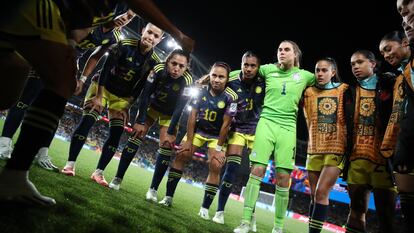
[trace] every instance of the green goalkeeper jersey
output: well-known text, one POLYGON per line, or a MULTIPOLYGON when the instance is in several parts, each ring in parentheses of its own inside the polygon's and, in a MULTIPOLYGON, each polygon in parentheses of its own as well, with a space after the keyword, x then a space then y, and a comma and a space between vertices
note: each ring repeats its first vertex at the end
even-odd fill
POLYGON ((296 130, 296 121, 299 101, 305 88, 314 84, 315 82, 315 76, 311 72, 295 67, 288 70, 282 70, 274 64, 268 64, 260 66, 259 74, 265 79, 266 85, 265 99, 264 100, 263 109, 260 117, 267 119, 289 130, 296 130))

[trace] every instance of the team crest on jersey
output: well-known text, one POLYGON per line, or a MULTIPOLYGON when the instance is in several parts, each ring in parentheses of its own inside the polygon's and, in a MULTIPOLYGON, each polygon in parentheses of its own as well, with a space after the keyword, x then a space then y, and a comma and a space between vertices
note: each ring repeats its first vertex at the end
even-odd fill
POLYGON ((204 95, 202 98, 203 101, 207 101, 206 97, 204 95))
POLYGON ((240 88, 236 91, 238 92, 242 92, 241 88, 240 88))
POLYGON ((301 79, 301 77, 299 73, 294 73, 292 77, 293 80, 297 82, 299 82, 301 79))
POLYGON ((133 60, 133 58, 132 57, 129 57, 125 59, 129 61, 132 62, 133 60))
POLYGON ((262 87, 258 86, 257 86, 255 90, 256 93, 258 94, 262 93, 263 89, 262 91, 262 87))
POLYGON ((222 109, 226 106, 225 105, 224 101, 219 101, 217 104, 218 108, 222 109))
POLYGON ((180 90, 180 85, 178 84, 174 84, 172 88, 175 92, 176 91, 180 90))

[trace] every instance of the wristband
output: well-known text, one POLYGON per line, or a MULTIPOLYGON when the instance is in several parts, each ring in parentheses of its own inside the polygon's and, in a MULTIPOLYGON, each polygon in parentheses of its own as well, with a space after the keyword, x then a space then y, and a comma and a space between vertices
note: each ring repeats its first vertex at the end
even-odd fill
POLYGON ((86 82, 87 78, 87 76, 81 75, 80 79, 79 80, 84 83, 86 82))
POLYGON ((219 152, 221 152, 223 148, 223 146, 216 145, 215 150, 219 152))

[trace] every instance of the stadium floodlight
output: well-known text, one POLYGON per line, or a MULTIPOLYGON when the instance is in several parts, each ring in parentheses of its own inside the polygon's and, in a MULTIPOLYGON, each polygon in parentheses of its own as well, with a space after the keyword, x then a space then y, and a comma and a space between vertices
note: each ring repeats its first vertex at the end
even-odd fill
POLYGON ((176 46, 174 45, 178 44, 174 41, 176 40, 171 39, 167 41, 167 47, 172 48, 176 46))
POLYGON ((172 50, 177 49, 181 49, 183 48, 179 45, 178 44, 174 39, 171 39, 167 41, 167 47, 174 49, 172 50))
POLYGON ((192 108, 192 106, 187 106, 187 111, 191 112, 192 108))
POLYGON ((193 97, 197 97, 199 93, 199 92, 198 88, 196 88, 192 87, 191 89, 190 87, 190 96, 193 97))

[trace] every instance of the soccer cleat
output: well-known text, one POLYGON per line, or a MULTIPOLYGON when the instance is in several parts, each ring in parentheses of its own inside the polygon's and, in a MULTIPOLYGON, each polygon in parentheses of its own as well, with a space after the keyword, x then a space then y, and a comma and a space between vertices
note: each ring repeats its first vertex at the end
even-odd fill
POLYGON ((71 166, 67 165, 60 171, 64 174, 68 176, 75 176, 75 168, 71 166))
POLYGON ((158 203, 167 207, 171 207, 172 205, 173 198, 169 196, 166 196, 162 199, 164 200, 162 200, 158 203))
POLYGON ((250 223, 246 221, 242 221, 240 225, 233 230, 234 233, 248 233, 250 230, 250 223))
POLYGON ((155 203, 159 202, 158 201, 157 196, 157 190, 151 188, 147 191, 146 195, 146 199, 147 201, 151 201, 155 203))
POLYGON ((0 159, 5 160, 6 160, 11 158, 11 154, 13 149, 12 146, 12 140, 10 138, 6 137, 0 137, 0 159))
POLYGON ((272 233, 283 233, 282 229, 275 227, 272 229, 272 233))
POLYGON ((108 187, 108 183, 105 179, 103 175, 103 171, 99 169, 96 170, 96 171, 92 173, 91 177, 91 181, 92 180, 99 184, 100 185, 105 186, 103 187, 108 187))
POLYGON ((32 182, 28 178, 28 171, 22 171, 12 170, 4 168, 0 174, 0 200, 4 201, 8 201, 40 206, 51 206, 56 204, 56 201, 52 198, 41 195, 32 182))
POLYGON ((253 214, 250 224, 250 230, 253 232, 257 232, 256 219, 255 215, 253 214))
POLYGON ((209 214, 209 210, 205 208, 201 207, 199 212, 198 215, 202 218, 206 220, 209 220, 210 219, 209 214))
POLYGON ((59 168, 52 163, 50 158, 48 154, 48 148, 46 147, 41 147, 35 157, 37 163, 40 167, 45 169, 51 171, 59 172, 59 168))
POLYGON ((113 177, 115 178, 109 183, 109 188, 116 190, 119 190, 120 188, 121 182, 122 184, 122 179, 117 177, 113 177))
POLYGON ((224 224, 224 211, 217 211, 215 215, 212 219, 212 221, 220 224, 224 224))

